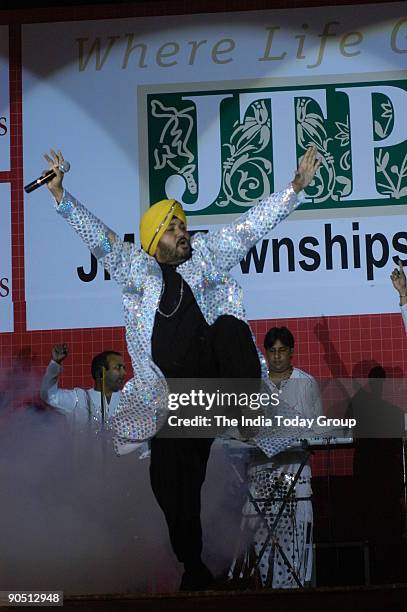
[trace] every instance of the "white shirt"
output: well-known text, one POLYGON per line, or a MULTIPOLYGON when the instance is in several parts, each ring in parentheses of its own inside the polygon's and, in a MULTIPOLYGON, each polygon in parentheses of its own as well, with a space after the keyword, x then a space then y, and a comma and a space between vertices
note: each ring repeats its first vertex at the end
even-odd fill
POLYGON ((406 304, 401 307, 401 311, 405 328, 407 334, 407 304, 406 304))
MULTIPOLYGON (((58 379, 62 369, 61 365, 52 360, 49 364, 42 380, 40 394, 43 401, 66 414, 78 425, 82 425, 90 422, 97 423, 101 423, 101 392, 94 389, 84 389, 80 388, 68 389, 60 389, 58 386, 58 379)), ((113 392, 109 404, 105 396, 106 422, 109 422, 115 413, 121 396, 121 392, 113 392)))
MULTIPOLYGON (((81 388, 67 389, 60 389, 58 386, 58 379, 62 369, 61 365, 53 360, 51 360, 43 377, 41 384, 40 396, 43 401, 67 415, 69 418, 71 425, 79 430, 83 430, 85 425, 92 425, 95 430, 100 430, 101 418, 101 392, 91 388, 86 390, 81 388)), ((136 450, 141 460, 149 456, 149 446, 148 442, 137 442, 139 443, 123 444, 118 450, 116 447, 116 453, 122 455, 126 454, 132 451, 136 450)), ((109 428, 112 419, 116 412, 121 396, 121 392, 113 392, 109 404, 105 396, 105 402, 104 402, 106 414, 105 421, 109 428)))
POLYGON ((288 405, 302 418, 316 418, 322 414, 322 407, 318 383, 313 376, 298 368, 294 368, 289 378, 282 381, 278 388, 270 379, 267 381, 273 393, 278 393, 280 401, 288 405))
MULTIPOLYGON (((296 414, 302 418, 316 418, 322 414, 322 405, 318 383, 312 375, 298 368, 294 368, 289 378, 282 381, 278 388, 270 379, 267 381, 271 389, 272 393, 278 393, 280 401, 290 407, 296 414)), ((302 452, 299 449, 293 450, 288 449, 273 457, 272 464, 275 469, 293 474, 296 474, 300 464, 302 452)), ((302 478, 310 479, 311 473, 309 465, 303 467, 302 478)), ((308 494, 311 494, 311 489, 308 482, 307 489, 308 494)), ((278 406, 276 410, 278 413, 278 406)))

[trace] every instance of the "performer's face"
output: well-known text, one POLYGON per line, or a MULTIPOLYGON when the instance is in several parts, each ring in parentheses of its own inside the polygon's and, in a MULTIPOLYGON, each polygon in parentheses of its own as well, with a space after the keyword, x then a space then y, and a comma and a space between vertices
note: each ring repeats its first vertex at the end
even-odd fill
POLYGON ((125 382, 126 374, 126 368, 123 359, 121 355, 112 355, 107 356, 108 366, 105 373, 105 383, 106 389, 112 392, 120 391, 123 387, 125 382))
POLYGON ((266 357, 269 369, 270 372, 274 372, 279 373, 283 372, 291 367, 291 361, 294 350, 284 345, 280 340, 276 340, 272 347, 266 349, 266 357))
POLYGON ((159 263, 163 263, 173 265, 179 265, 191 257, 191 248, 190 237, 185 225, 184 222, 176 217, 173 217, 167 229, 162 236, 157 246, 155 257, 159 263))

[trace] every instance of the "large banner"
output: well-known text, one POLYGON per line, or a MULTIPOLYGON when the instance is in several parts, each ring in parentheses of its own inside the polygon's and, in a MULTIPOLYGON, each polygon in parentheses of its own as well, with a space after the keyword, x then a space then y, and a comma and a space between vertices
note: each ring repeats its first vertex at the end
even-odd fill
POLYGON ((12 270, 11 247, 11 213, 10 186, 4 183, 0 183, 0 216, 1 220, 0 227, 0 332, 11 332, 14 330, 13 317, 12 287, 12 270))
POLYGON ((9 88, 9 39, 7 26, 0 26, 0 172, 10 170, 10 111, 9 88))
MULTIPOLYGON (((400 258, 407 262, 407 19, 404 2, 384 5, 286 10, 187 16, 30 25, 23 28, 23 86, 25 178, 27 183, 42 171, 41 156, 49 147, 60 147, 73 165, 65 186, 126 240, 138 241, 139 216, 152 202, 171 196, 183 203, 192 229, 209 229, 231 221, 258 201, 288 184, 303 153, 311 143, 316 146, 323 162, 301 208, 261 241, 233 271, 245 290, 247 313, 250 319, 392 312, 398 308, 387 276, 400 258)), ((67 225, 53 210, 51 198, 44 188, 26 197, 25 220, 27 321, 29 330, 123 325, 119 291, 67 225)))

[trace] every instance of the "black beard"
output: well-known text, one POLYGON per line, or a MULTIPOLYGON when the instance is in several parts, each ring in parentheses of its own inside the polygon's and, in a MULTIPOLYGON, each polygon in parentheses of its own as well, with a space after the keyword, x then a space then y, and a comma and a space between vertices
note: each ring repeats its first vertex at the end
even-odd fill
POLYGON ((160 263, 171 265, 176 265, 174 266, 180 265, 186 261, 191 257, 192 253, 191 245, 188 240, 189 252, 183 255, 177 252, 177 248, 170 248, 165 245, 161 245, 160 250, 160 263))

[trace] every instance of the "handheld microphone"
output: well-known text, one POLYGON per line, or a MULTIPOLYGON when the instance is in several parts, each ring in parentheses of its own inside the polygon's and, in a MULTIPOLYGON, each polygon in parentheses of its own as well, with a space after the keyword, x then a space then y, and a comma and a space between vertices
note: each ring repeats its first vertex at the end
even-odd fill
MULTIPOLYGON (((30 193, 41 186, 53 179, 56 175, 54 170, 50 170, 43 175, 39 177, 25 186, 24 185, 24 189, 26 193, 30 193)), ((70 163, 67 161, 63 161, 59 166, 60 171, 64 173, 68 172, 70 169, 70 163)))

